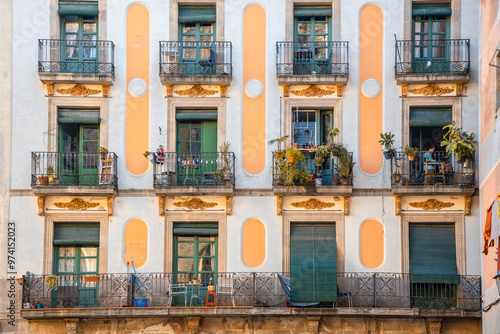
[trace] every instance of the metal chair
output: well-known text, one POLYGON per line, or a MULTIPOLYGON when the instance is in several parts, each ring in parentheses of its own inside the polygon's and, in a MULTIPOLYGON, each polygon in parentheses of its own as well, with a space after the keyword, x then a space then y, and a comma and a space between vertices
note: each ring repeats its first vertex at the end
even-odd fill
POLYGON ((210 74, 211 71, 214 66, 216 61, 215 56, 213 49, 210 49, 210 54, 208 59, 201 60, 199 61, 199 65, 203 68, 202 73, 203 75, 207 75, 210 74))
POLYGON ((337 285, 337 301, 335 302, 334 303, 334 307, 336 307, 338 306, 338 302, 339 298, 345 296, 347 296, 348 300, 348 304, 349 308, 352 308, 352 296, 351 292, 340 292, 340 290, 338 284, 337 285))
POLYGON ((169 279, 168 277, 166 278, 168 287, 167 290, 168 299, 167 303, 169 307, 172 305, 172 300, 174 296, 179 296, 183 295, 184 297, 185 303, 185 307, 187 307, 187 287, 179 285, 180 284, 172 284, 169 279))
POLYGON ((229 295, 231 298, 232 303, 233 307, 235 307, 234 296, 234 279, 233 277, 229 278, 222 278, 223 277, 219 278, 225 282, 222 284, 217 284, 216 290, 217 300, 219 300, 220 296, 223 295, 229 295))

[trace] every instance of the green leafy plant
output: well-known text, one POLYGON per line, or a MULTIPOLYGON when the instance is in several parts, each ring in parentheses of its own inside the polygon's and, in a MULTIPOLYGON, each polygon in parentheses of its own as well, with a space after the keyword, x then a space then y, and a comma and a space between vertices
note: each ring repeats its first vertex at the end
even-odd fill
POLYGON ((100 148, 99 146, 98 152, 101 153, 109 153, 108 149, 102 146, 100 148))
POLYGON ((470 134, 462 130, 462 128, 456 126, 456 122, 454 120, 452 123, 442 128, 448 131, 443 135, 443 139, 440 146, 445 147, 447 153, 449 154, 453 153, 457 155, 457 159, 459 163, 464 163, 468 160, 474 163, 475 159, 475 146, 477 143, 474 139, 475 135, 472 131, 470 134))
POLYGON ((351 155, 345 146, 341 143, 331 145, 333 150, 334 147, 334 152, 331 154, 337 158, 334 164, 337 176, 339 177, 341 183, 347 183, 352 175, 352 170, 355 164, 353 160, 351 155))
POLYGON ((323 144, 323 145, 318 146, 316 149, 314 162, 316 165, 320 165, 321 164, 329 157, 331 153, 328 147, 328 146, 323 144))
POLYGON ((148 159, 149 159, 149 155, 153 153, 154 152, 147 151, 146 150, 143 154, 144 157, 148 159))
POLYGON ((219 145, 220 159, 218 163, 218 168, 216 171, 216 175, 220 178, 226 181, 230 181, 231 180, 232 168, 232 162, 230 158, 229 150, 230 146, 230 142, 227 141, 219 145))
POLYGON ((337 136, 339 133, 339 129, 337 128, 332 128, 328 131, 328 135, 333 141, 333 138, 337 136))
POLYGON ((390 159, 394 156, 396 149, 395 151, 394 145, 395 141, 394 139, 395 135, 390 132, 385 132, 387 133, 382 133, 380 134, 381 140, 379 140, 379 142, 383 147, 384 155, 386 159, 390 159))
POLYGON ((406 147, 405 145, 404 151, 403 151, 405 155, 407 155, 409 157, 415 157, 419 150, 418 148, 407 145, 406 147))
POLYGON ((269 146, 270 145, 277 144, 277 152, 281 153, 281 145, 287 140, 289 136, 288 135, 272 139, 268 141, 269 146))
POLYGON ((281 153, 275 161, 276 165, 274 170, 280 174, 280 178, 283 182, 285 186, 290 187, 296 183, 306 186, 309 178, 309 174, 305 165, 305 158, 301 152, 295 149, 291 148, 285 148, 281 153))

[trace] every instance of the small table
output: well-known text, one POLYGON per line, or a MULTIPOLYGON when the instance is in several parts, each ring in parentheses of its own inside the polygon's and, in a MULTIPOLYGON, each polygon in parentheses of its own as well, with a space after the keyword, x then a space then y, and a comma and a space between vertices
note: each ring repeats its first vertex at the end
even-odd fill
POLYGON ((200 168, 198 167, 200 166, 193 161, 191 161, 191 162, 187 160, 181 163, 181 168, 185 169, 187 171, 186 173, 186 177, 184 180, 183 184, 185 185, 187 180, 189 179, 193 179, 197 182, 195 183, 198 184, 198 181, 195 176, 194 178, 194 174, 192 171, 192 175, 193 176, 189 177, 189 171, 192 170, 200 168))
POLYGON ((425 161, 423 162, 424 166, 424 184, 428 184, 429 183, 430 177, 435 177, 442 178, 443 184, 446 184, 446 180, 444 171, 445 169, 445 161, 425 161), (438 167, 438 173, 435 173, 435 169, 437 165, 438 167))
POLYGON ((192 306, 192 303, 193 299, 199 299, 201 302, 202 307, 203 305, 203 299, 199 296, 198 295, 198 288, 204 286, 204 284, 200 282, 195 283, 191 282, 190 282, 186 284, 187 287, 191 287, 191 291, 190 306, 192 306), (195 289, 196 286, 196 291, 195 289))

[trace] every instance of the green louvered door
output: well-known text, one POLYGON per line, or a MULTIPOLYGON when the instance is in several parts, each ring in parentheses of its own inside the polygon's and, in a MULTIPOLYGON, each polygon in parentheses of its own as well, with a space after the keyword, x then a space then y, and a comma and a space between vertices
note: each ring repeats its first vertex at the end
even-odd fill
POLYGON ((337 300, 337 280, 336 257, 336 249, 335 224, 292 224, 290 231, 290 266, 291 288, 291 301, 298 302, 333 302, 337 300))

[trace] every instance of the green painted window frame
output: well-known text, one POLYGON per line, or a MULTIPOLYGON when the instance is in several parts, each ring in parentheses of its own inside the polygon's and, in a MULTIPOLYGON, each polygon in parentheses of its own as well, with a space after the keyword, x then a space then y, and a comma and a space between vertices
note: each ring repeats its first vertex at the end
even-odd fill
POLYGON ((410 110, 409 133, 409 140, 410 146, 419 148, 420 151, 424 151, 428 149, 426 142, 428 142, 428 136, 424 136, 424 132, 441 133, 436 136, 436 140, 432 139, 433 140, 436 151, 444 151, 444 148, 440 144, 442 137, 446 131, 442 129, 445 125, 451 124, 452 120, 452 109, 448 107, 444 108, 412 107, 410 110), (428 113, 429 117, 420 117, 412 123, 412 114, 414 112, 423 114, 428 113), (412 140, 418 135, 420 139, 418 144, 412 140), (424 118, 428 124, 423 124, 424 118), (442 117, 442 121, 438 120, 442 117))
POLYGON ((67 41, 68 35, 76 35, 77 37, 76 41, 95 41, 97 42, 99 34, 99 29, 98 16, 96 15, 63 14, 59 17, 61 17, 61 40, 66 41, 65 44, 61 45, 61 58, 65 61, 79 61, 96 62, 98 58, 98 51, 97 44, 94 48, 94 52, 95 56, 91 57, 84 57, 84 51, 85 47, 82 46, 78 47, 78 57, 67 57, 66 53, 66 49, 71 43, 67 41), (77 18, 72 20, 78 22, 78 32, 66 32, 66 23, 72 19, 69 18, 73 16, 77 18), (96 27, 95 32, 84 32, 84 24, 90 24, 95 23, 96 27), (87 36, 95 36, 95 38, 89 40, 84 38, 87 36))
POLYGON ((216 279, 216 275, 218 272, 218 233, 215 229, 213 235, 179 235, 174 233, 173 254, 173 269, 174 273, 178 274, 175 280, 178 283, 187 283, 187 281, 192 281, 194 276, 197 276, 200 281, 201 281, 200 275, 206 274, 216 279), (193 259, 193 266, 197 266, 190 271, 178 271, 178 259, 185 258, 193 259), (214 244, 214 255, 206 256, 199 255, 199 247, 200 243, 207 243, 214 244), (201 271, 197 268, 200 259, 214 259, 214 269, 211 271, 201 271), (193 244, 193 255, 180 255, 178 250, 179 244, 193 244), (200 237, 206 237, 213 238, 213 240, 204 240, 200 241, 200 237), (182 239, 187 239, 192 237, 192 240, 179 240, 182 239), (179 282, 181 278, 183 281, 179 282))

